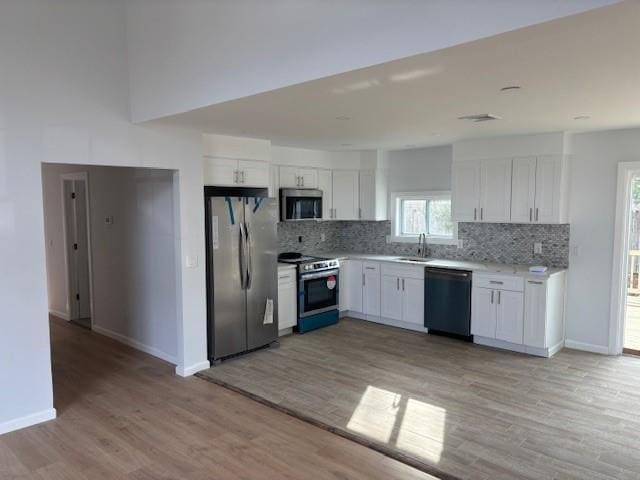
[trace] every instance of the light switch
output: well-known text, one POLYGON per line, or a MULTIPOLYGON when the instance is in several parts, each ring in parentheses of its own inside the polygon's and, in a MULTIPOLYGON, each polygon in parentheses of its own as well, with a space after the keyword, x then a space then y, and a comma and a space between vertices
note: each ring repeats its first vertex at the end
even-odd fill
POLYGON ((534 254, 542 254, 542 243, 538 242, 534 243, 534 254))
POLYGON ((114 223, 114 219, 112 215, 110 215, 105 217, 105 224, 108 225, 112 225, 114 223))
POLYGON ((197 256, 187 255, 185 258, 185 267, 188 268, 196 268, 198 265, 198 258, 197 256))

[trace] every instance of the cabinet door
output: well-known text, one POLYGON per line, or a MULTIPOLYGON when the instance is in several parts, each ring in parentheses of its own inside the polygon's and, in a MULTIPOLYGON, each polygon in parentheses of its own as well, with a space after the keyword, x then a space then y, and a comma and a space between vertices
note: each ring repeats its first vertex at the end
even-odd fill
POLYGON ((280 166, 279 171, 279 176, 280 188, 296 188, 301 187, 298 174, 298 168, 289 166, 280 166))
POLYGON ((543 348, 547 347, 546 342, 546 291, 547 293, 546 281, 540 280, 527 280, 525 284, 524 305, 524 344, 528 346, 543 348))
POLYGON ((496 318, 496 339, 502 340, 516 344, 523 344, 523 293, 503 290, 495 290, 497 307, 496 318))
POLYGON ((334 219, 341 220, 358 220, 359 183, 358 171, 334 170, 332 175, 333 183, 333 197, 334 219))
POLYGON ((403 291, 403 321, 424 326, 424 280, 411 278, 401 278, 401 284, 403 291))
POLYGON ((511 177, 512 159, 497 159, 495 160, 484 160, 481 162, 480 189, 481 195, 479 220, 487 222, 508 222, 510 218, 511 190, 511 177))
POLYGON ((496 328, 496 312, 495 295, 494 290, 482 288, 472 288, 472 295, 471 334, 491 338, 495 338, 496 328))
POLYGON ((239 182, 242 186, 251 187, 269 187, 270 181, 270 172, 269 163, 258 161, 240 160, 238 162, 239 182))
POLYGON ((364 281, 363 274, 363 261, 349 260, 347 268, 347 289, 348 295, 347 300, 348 310, 361 313, 363 312, 363 285, 364 281))
POLYGON ((380 314, 380 265, 378 264, 367 262, 363 264, 364 279, 363 292, 363 313, 370 315, 379 316, 380 314))
POLYGON ((332 172, 329 170, 318 170, 318 188, 323 192, 323 196, 322 209, 323 209, 322 216, 323 219, 331 219, 333 211, 332 208, 332 172))
POLYGON ((402 320, 403 300, 403 294, 400 284, 401 280, 398 276, 382 275, 381 280, 381 296, 380 294, 381 311, 380 315, 383 317, 398 320, 402 320))
POLYGON ((348 273, 350 260, 340 260, 339 285, 339 311, 344 311, 349 309, 348 301, 349 291, 348 273))
POLYGON ((318 174, 316 169, 312 168, 299 168, 297 173, 300 179, 301 185, 299 186, 306 188, 318 188, 318 174))
POLYGON ((452 163, 452 217, 454 221, 469 222, 479 220, 480 198, 480 162, 476 161, 465 161, 452 163))
POLYGON ((376 220, 376 215, 375 180, 376 182, 375 172, 369 171, 361 171, 359 174, 359 218, 363 220, 376 220))
POLYGON ((278 294, 278 326, 279 330, 282 330, 296 326, 297 322, 296 287, 295 274, 294 269, 290 271, 279 273, 278 294))
POLYGON ((526 223, 533 222, 534 215, 536 177, 536 157, 528 157, 526 158, 517 158, 513 159, 512 176, 511 209, 511 222, 526 223))
POLYGON ((219 158, 210 158, 206 157, 203 159, 204 163, 204 179, 205 185, 226 186, 236 185, 236 174, 238 167, 238 161, 233 159, 219 158))
POLYGON ((547 156, 545 157, 538 157, 537 161, 536 176, 536 185, 535 204, 534 221, 538 223, 557 223, 560 221, 561 193, 562 158, 558 156, 547 156))

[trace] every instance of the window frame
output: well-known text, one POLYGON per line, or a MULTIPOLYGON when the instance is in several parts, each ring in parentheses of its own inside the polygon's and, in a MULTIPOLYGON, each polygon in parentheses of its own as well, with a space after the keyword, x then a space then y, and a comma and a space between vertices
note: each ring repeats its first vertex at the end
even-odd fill
MULTIPOLYGON (((417 243, 419 235, 409 234, 402 234, 402 202, 405 200, 424 200, 426 201, 446 199, 451 201, 451 191, 423 191, 419 192, 394 192, 390 194, 391 216, 391 225, 392 231, 389 239, 391 242, 410 243, 417 243)), ((427 243, 433 244, 454 245, 458 245, 458 227, 457 222, 452 221, 452 236, 434 235, 427 235, 427 243)))

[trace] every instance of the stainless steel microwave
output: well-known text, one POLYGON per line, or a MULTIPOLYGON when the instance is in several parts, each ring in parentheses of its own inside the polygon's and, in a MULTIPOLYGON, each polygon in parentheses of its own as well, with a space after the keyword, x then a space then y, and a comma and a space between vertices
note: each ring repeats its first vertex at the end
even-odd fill
POLYGON ((322 191, 317 189, 294 189, 282 188, 280 191, 280 217, 282 221, 317 219, 322 219, 322 191))

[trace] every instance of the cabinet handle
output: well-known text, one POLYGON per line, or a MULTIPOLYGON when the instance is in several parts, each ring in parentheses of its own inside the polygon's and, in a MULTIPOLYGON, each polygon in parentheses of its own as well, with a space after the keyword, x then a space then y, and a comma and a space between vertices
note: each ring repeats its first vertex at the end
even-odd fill
POLYGON ((491 304, 495 303, 494 302, 494 292, 492 289, 491 294, 491 304))
POLYGON ((543 285, 543 282, 541 281, 536 281, 528 280, 528 283, 538 285, 543 285))
POLYGON ((245 173, 244 171, 240 171, 241 178, 240 183, 243 184, 245 183, 245 173))
POLYGON ((376 270, 376 268, 374 267, 364 267, 368 270, 376 270))
POLYGON ((480 219, 482 222, 483 218, 483 207, 481 207, 480 212, 480 219))
POLYGON ((401 289, 400 288, 399 283, 400 283, 400 279, 398 277, 397 279, 397 290, 401 289))
POLYGON ((362 277, 362 285, 365 286, 366 284, 365 275, 363 272, 362 277))
POLYGON ((359 208, 358 217, 360 220, 362 217, 362 210, 363 209, 359 208))
POLYGON ((286 275, 284 276, 279 276, 278 278, 281 280, 288 279, 292 277, 290 275, 286 275))
POLYGON ((497 302, 499 305, 501 302, 501 292, 499 289, 498 293, 498 297, 497 302))
POLYGON ((304 176, 302 176, 300 177, 301 185, 303 188, 304 186, 304 176))
POLYGON ((537 206, 536 209, 535 217, 536 223, 539 219, 539 209, 537 206))
POLYGON ((234 183, 239 183, 238 175, 238 171, 236 170, 234 170, 234 183))
POLYGON ((529 220, 531 223, 533 219, 532 216, 533 208, 528 209, 530 210, 529 213, 529 220))
POLYGON ((503 285, 504 282, 500 281, 494 281, 492 280, 488 283, 492 284, 503 285))
POLYGON ((402 289, 404 292, 405 288, 405 280, 403 277, 402 282, 402 289))
POLYGON ((477 220, 477 208, 474 208, 474 221, 477 220))

